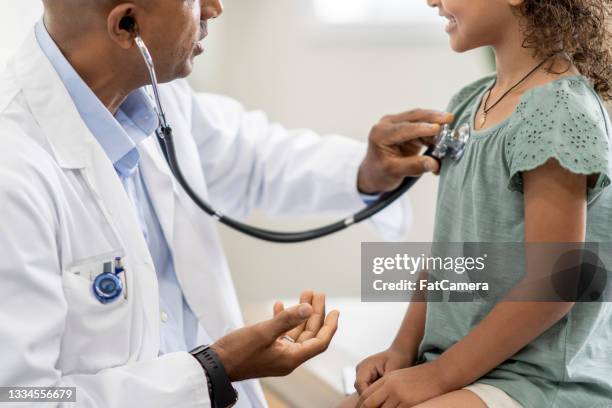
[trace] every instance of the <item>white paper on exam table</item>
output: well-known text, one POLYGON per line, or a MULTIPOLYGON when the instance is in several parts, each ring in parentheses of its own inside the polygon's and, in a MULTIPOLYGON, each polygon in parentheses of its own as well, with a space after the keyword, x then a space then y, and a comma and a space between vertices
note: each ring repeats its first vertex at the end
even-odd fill
POLYGON ((346 396, 354 394, 356 391, 354 384, 356 380, 356 372, 355 367, 345 367, 343 370, 343 383, 344 393, 346 396))

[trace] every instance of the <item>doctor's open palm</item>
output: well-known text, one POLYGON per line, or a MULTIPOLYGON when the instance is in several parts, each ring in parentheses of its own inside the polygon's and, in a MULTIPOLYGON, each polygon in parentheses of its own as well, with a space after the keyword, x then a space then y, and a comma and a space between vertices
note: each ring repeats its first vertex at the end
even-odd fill
POLYGON ((223 337, 211 346, 218 354, 231 381, 240 381, 246 379, 288 375, 304 362, 326 350, 334 336, 338 323, 339 312, 335 310, 326 315, 325 308, 325 295, 305 291, 300 298, 300 304, 287 309, 278 301, 274 306, 274 317, 266 321, 234 331, 223 337))

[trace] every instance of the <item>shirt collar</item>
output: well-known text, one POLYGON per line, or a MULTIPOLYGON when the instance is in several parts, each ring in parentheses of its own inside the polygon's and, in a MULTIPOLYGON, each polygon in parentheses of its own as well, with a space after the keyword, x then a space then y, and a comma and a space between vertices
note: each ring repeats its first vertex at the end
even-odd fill
POLYGON ((42 20, 36 24, 35 33, 38 43, 63 82, 75 105, 81 117, 119 173, 124 176, 131 174, 138 164, 140 156, 136 148, 137 144, 153 133, 158 126, 158 119, 149 97, 143 89, 137 89, 129 95, 119 108, 117 115, 113 116, 82 79, 66 59, 47 31, 42 20))

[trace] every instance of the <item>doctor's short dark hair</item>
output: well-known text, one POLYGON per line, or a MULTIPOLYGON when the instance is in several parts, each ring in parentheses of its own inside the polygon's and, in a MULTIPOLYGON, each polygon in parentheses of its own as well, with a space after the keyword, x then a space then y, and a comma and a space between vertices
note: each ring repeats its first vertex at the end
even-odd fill
POLYGON ((571 61, 583 75, 591 80, 594 87, 604 100, 612 100, 612 0, 525 0, 517 9, 522 18, 523 32, 525 39, 523 46, 534 50, 536 57, 545 58, 562 53, 568 56, 571 61))

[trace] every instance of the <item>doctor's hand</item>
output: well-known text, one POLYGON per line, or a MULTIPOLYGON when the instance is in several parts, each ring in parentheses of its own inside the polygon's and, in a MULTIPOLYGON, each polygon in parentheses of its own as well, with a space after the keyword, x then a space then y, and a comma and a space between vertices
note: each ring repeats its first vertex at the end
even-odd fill
POLYGON ((373 128, 369 136, 368 150, 365 158, 360 167, 358 177, 358 187, 360 192, 368 194, 381 193, 391 191, 398 187, 406 176, 419 176, 427 172, 438 173, 440 164, 434 159, 420 156, 424 146, 432 144, 435 138, 441 131, 441 125, 453 122, 453 114, 429 110, 422 110, 418 109, 403 113, 386 116, 377 123, 373 128))
POLYGON ((218 355, 231 381, 240 381, 245 379, 287 375, 307 360, 318 355, 327 349, 337 328, 339 312, 335 310, 326 315, 325 310, 325 295, 305 291, 300 298, 301 304, 287 309, 278 301, 274 307, 274 317, 269 320, 231 332, 210 346, 218 355))

